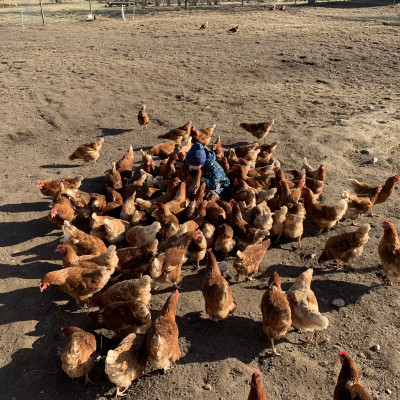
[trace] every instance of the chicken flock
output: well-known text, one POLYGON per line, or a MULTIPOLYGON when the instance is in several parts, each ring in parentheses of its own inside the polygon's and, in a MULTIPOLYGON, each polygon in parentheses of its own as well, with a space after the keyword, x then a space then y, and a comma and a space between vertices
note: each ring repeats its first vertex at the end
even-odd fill
MULTIPOLYGON (((243 123, 239 126, 264 142, 224 149, 220 137, 210 145, 216 125, 198 129, 191 121, 158 137, 167 140, 146 151, 141 151, 142 160, 138 171, 134 171, 134 157, 132 145, 122 158, 114 163, 105 177, 101 193, 86 193, 78 191, 84 176, 79 176, 50 181, 38 181, 37 185, 42 194, 53 198, 48 220, 62 228, 63 234, 57 250, 62 256, 63 268, 46 273, 39 285, 41 292, 50 286, 72 296, 79 305, 90 308, 87 317, 97 325, 112 331, 122 342, 105 357, 105 372, 117 389, 117 395, 124 395, 133 380, 138 378, 146 371, 148 359, 154 369, 168 370, 182 356, 178 341, 179 332, 175 317, 180 294, 175 287, 156 319, 152 320, 150 310, 151 295, 161 284, 179 287, 182 265, 191 262, 197 271, 203 258, 206 265, 202 290, 205 312, 214 321, 225 319, 242 305, 235 302, 229 283, 222 274, 216 256, 222 259, 231 253, 236 278, 254 279, 269 247, 285 237, 300 247, 304 221, 307 217, 321 233, 346 220, 356 226, 356 220, 390 197, 400 178, 397 174, 388 178, 383 185, 372 185, 354 180, 350 181, 352 192, 344 190, 335 204, 325 204, 320 201, 327 173, 324 163, 314 169, 305 158, 300 169, 290 169, 291 178, 286 177, 280 163, 274 156, 280 142, 265 143, 265 139, 274 124, 274 119, 261 123, 243 123), (198 142, 210 147, 231 182, 231 198, 216 198, 201 180, 201 169, 195 175, 190 174, 184 158, 192 143, 198 142), (89 232, 84 232, 72 224, 76 218, 89 219, 89 232), (156 165, 155 156, 162 160, 156 165)), ((281 290, 281 279, 276 270, 270 277, 265 292, 261 298, 262 328, 272 345, 271 356, 279 356, 275 341, 283 337, 291 326, 309 334, 302 341, 311 343, 315 331, 327 329, 330 321, 318 311, 318 300, 311 288, 313 269, 309 268, 298 276, 286 294, 281 290)), ((63 370, 72 378, 86 377, 85 383, 91 382, 89 374, 96 360, 96 341, 94 335, 77 327, 62 327, 65 342, 60 355, 63 370)), ((317 264, 330 263, 330 267, 342 268, 352 259, 362 254, 371 226, 367 223, 327 239, 317 264)), ((385 219, 382 223, 383 234, 378 251, 387 284, 391 285, 400 275, 400 244, 395 226, 385 219)), ((342 366, 334 393, 334 400, 373 399, 360 384, 355 364, 345 351, 339 355, 342 366)), ((78 147, 68 159, 96 163, 105 140, 101 138, 78 147)), ((254 371, 248 399, 266 399, 263 383, 259 374, 254 371)), ((138 121, 143 130, 148 127, 150 120, 144 104, 138 115, 138 121)))

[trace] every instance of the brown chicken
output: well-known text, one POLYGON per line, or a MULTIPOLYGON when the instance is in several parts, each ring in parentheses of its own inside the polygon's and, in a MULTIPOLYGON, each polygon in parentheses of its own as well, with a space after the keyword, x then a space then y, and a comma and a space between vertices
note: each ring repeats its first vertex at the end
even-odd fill
POLYGON ((202 291, 205 302, 205 310, 209 317, 216 322, 219 320, 226 319, 228 315, 234 312, 237 306, 233 299, 231 290, 229 284, 223 276, 222 276, 215 257, 211 249, 207 249, 207 263, 205 271, 205 277, 202 286, 202 291))
POLYGON ((298 243, 297 244, 297 249, 301 248, 301 238, 304 230, 303 226, 303 222, 306 217, 306 213, 304 208, 300 202, 295 209, 292 209, 292 212, 286 214, 286 217, 284 222, 283 233, 284 237, 292 239, 297 239, 298 243))
POLYGON ((308 338, 302 341, 306 343, 312 343, 315 330, 322 330, 327 328, 329 324, 329 320, 318 311, 318 303, 314 293, 310 287, 313 274, 313 269, 309 268, 297 277, 297 278, 287 293, 288 299, 291 309, 292 324, 298 329, 302 331, 309 331, 311 332, 308 338))
POLYGON ((242 217, 239 205, 233 200, 231 200, 232 210, 232 219, 231 224, 239 240, 237 243, 239 247, 243 250, 247 245, 260 243, 269 233, 268 231, 257 229, 252 226, 245 221, 242 217))
POLYGON ((160 313, 153 321, 147 334, 146 348, 150 358, 151 365, 156 369, 162 369, 165 371, 171 368, 171 362, 174 363, 180 359, 181 353, 178 341, 179 333, 178 327, 175 320, 179 294, 178 289, 174 293, 169 296, 160 313))
POLYGON ((342 268, 349 260, 359 256, 362 254, 364 246, 369 241, 369 232, 371 228, 369 224, 363 224, 356 230, 352 232, 348 232, 330 237, 326 242, 323 250, 318 260, 318 264, 321 265, 330 260, 335 260, 333 266, 336 268, 342 268))
POLYGON ((242 123, 238 126, 244 129, 248 132, 252 134, 257 140, 258 143, 261 139, 264 139, 264 143, 265 143, 265 139, 274 124, 274 120, 272 119, 266 122, 256 123, 242 123))
POLYGON ((175 214, 179 218, 180 215, 185 209, 189 203, 189 201, 186 197, 186 183, 182 181, 179 185, 175 195, 173 199, 165 204, 169 209, 171 213, 175 214))
POLYGON ((123 198, 121 194, 116 190, 110 187, 107 187, 107 193, 106 198, 110 200, 106 203, 106 205, 102 211, 103 214, 106 214, 112 211, 117 215, 120 211, 123 204, 123 198))
POLYGON ((52 207, 48 216, 50 222, 54 223, 60 227, 64 226, 64 221, 72 222, 76 218, 76 214, 74 209, 72 206, 71 202, 66 193, 62 182, 60 185, 60 190, 56 197, 54 201, 53 207, 52 207))
POLYGON ((239 31, 239 26, 235 26, 237 27, 234 27, 228 30, 228 32, 230 32, 235 33, 239 31))
POLYGON ((349 198, 348 202, 348 206, 346 211, 343 217, 351 220, 352 225, 356 225, 355 220, 364 214, 371 211, 374 204, 383 186, 379 185, 373 190, 371 198, 367 197, 359 197, 356 195, 350 195, 348 191, 344 192, 343 196, 347 196, 349 198))
POLYGON ((118 265, 119 261, 117 254, 115 245, 110 245, 105 253, 100 254, 95 256, 91 255, 84 255, 80 257, 80 261, 87 263, 94 263, 100 266, 105 266, 110 272, 110 274, 114 273, 114 272, 118 265))
POLYGON ((156 168, 152 156, 146 152, 144 152, 141 148, 140 151, 142 155, 142 163, 140 167, 142 169, 147 173, 151 173, 152 174, 154 173, 156 168))
POLYGON ((223 224, 218 226, 217 231, 217 237, 215 241, 215 244, 214 249, 217 251, 224 253, 225 256, 233 250, 236 244, 236 242, 233 238, 234 233, 232 227, 227 224, 223 224))
POLYGON ((104 142, 104 138, 100 138, 92 142, 79 146, 69 158, 70 162, 76 159, 82 159, 86 163, 93 161, 95 165, 100 155, 100 151, 104 142))
POLYGON ((158 139, 167 139, 172 140, 176 142, 179 138, 184 141, 187 141, 189 137, 191 130, 192 125, 192 121, 189 121, 189 122, 180 127, 172 129, 165 134, 161 135, 158 136, 158 139))
POLYGON ((165 179, 171 179, 175 177, 176 175, 175 165, 174 165, 176 160, 178 159, 178 155, 176 154, 171 154, 168 158, 162 161, 159 166, 159 174, 165 179))
POLYGON ((307 160, 307 158, 304 158, 302 168, 300 169, 304 169, 306 173, 306 177, 307 177, 321 181, 325 181, 326 177, 326 168, 324 164, 322 164, 317 168, 315 168, 311 167, 307 160))
POLYGON ((387 278, 385 282, 389 285, 392 285, 395 279, 400 277, 400 244, 397 231, 395 227, 390 221, 384 220, 382 223, 384 234, 378 246, 378 252, 380 260, 382 265, 383 271, 387 278))
POLYGON ((138 122, 141 127, 142 130, 147 128, 150 121, 146 108, 146 105, 142 105, 142 107, 137 116, 138 122))
POLYGON ((319 235, 326 227, 328 231, 344 216, 348 206, 348 197, 343 198, 334 206, 323 204, 315 200, 312 192, 309 188, 305 187, 302 190, 304 200, 304 204, 307 216, 311 219, 314 224, 319 228, 319 235))
POLYGON ((236 281, 238 281, 240 275, 245 275, 246 279, 253 280, 253 276, 258 273, 258 268, 260 264, 264 258, 267 251, 271 243, 269 239, 267 239, 259 244, 251 245, 246 247, 243 252, 239 250, 237 251, 237 255, 234 261, 233 266, 236 271, 236 281))
POLYGON ((165 283, 170 282, 177 286, 180 279, 181 272, 181 268, 186 259, 185 255, 189 245, 192 241, 197 239, 201 234, 201 230, 193 231, 185 233, 178 238, 171 247, 162 252, 158 253, 151 263, 149 271, 151 276, 156 283, 165 283))
POLYGON ((192 138, 192 142, 195 143, 199 142, 200 143, 205 147, 210 143, 211 137, 216 126, 217 125, 213 124, 212 127, 207 127, 199 130, 195 127, 197 126, 192 125, 190 134, 192 138))
POLYGON ((115 218, 108 216, 102 216, 98 215, 95 213, 93 213, 90 220, 90 225, 89 223, 90 230, 89 234, 98 238, 104 241, 105 239, 106 234, 105 229, 105 222, 103 222, 107 219, 112 220, 115 218))
POLYGON ((274 212, 273 216, 273 220, 272 227, 270 231, 270 235, 271 239, 274 236, 278 236, 275 242, 276 243, 278 243, 284 231, 284 225, 286 218, 286 217, 288 210, 287 206, 282 206, 282 207, 274 212))
POLYGON ((76 191, 80 186, 83 179, 82 175, 74 177, 69 177, 63 178, 59 180, 50 180, 52 181, 46 180, 42 181, 37 179, 37 186, 40 190, 43 195, 55 198, 60 190, 60 184, 63 182, 65 189, 69 189, 72 191, 76 191))
POLYGON ((338 378, 334 393, 334 400, 372 400, 372 396, 368 393, 366 389, 361 385, 358 373, 357 368, 354 362, 347 353, 346 351, 342 351, 339 356, 340 358, 340 362, 342 365, 338 378))
POLYGON ((105 236, 105 240, 110 244, 116 245, 124 241, 126 233, 131 229, 131 224, 125 220, 113 218, 113 219, 109 218, 105 218, 104 221, 105 236))
MULTIPOLYGON (((394 191, 394 185, 398 183, 400 179, 400 175, 396 174, 388 178, 383 186, 381 191, 378 196, 374 204, 379 204, 384 203, 387 199, 391 197, 394 191)), ((350 179, 351 184, 353 189, 356 194, 360 195, 364 195, 371 198, 373 195, 377 186, 361 182, 354 179, 350 179)))
POLYGON ((49 272, 43 277, 39 285, 41 292, 49 286, 51 286, 73 297, 79 305, 86 305, 89 298, 102 289, 107 283, 111 275, 115 271, 109 270, 106 266, 102 266, 98 269, 92 269, 76 267, 71 267, 49 272))
POLYGON ((132 175, 132 171, 134 164, 134 157, 133 150, 132 146, 130 146, 128 151, 127 152, 116 164, 117 171, 120 173, 122 179, 130 179, 132 175))
POLYGON ((56 251, 60 252, 63 256, 63 260, 62 260, 64 268, 73 267, 77 267, 93 269, 98 269, 99 265, 89 261, 81 260, 72 247, 68 245, 58 245, 56 251))
POLYGON ((287 332, 292 323, 291 316, 291 309, 288 301, 281 288, 281 279, 278 273, 275 271, 271 276, 268 283, 268 286, 262 298, 261 304, 262 318, 262 326, 265 333, 271 342, 272 348, 271 355, 278 356, 281 354, 276 351, 274 340, 282 338, 287 332))
POLYGON ((139 279, 133 279, 117 282, 102 293, 96 295, 89 301, 88 306, 91 307, 98 307, 102 308, 111 303, 119 301, 126 301, 130 300, 143 302, 144 304, 148 305, 151 298, 151 286, 152 280, 149 275, 145 275, 139 279))
POLYGON ((117 386, 116 396, 124 396, 132 381, 143 375, 147 362, 149 357, 146 350, 146 337, 143 335, 138 335, 134 333, 131 333, 124 338, 118 346, 118 347, 113 350, 109 350, 105 362, 105 371, 110 381, 117 386), (121 391, 120 388, 126 388, 121 391))
POLYGON ((82 218, 89 218, 92 213, 102 213, 106 206, 106 200, 105 196, 98 193, 76 193, 72 189, 67 189, 66 192, 68 196, 78 215, 82 218))
POLYGON ((215 153, 217 161, 222 159, 225 158, 224 151, 223 149, 220 135, 219 134, 217 141, 213 144, 212 149, 213 152, 215 153))
POLYGON ((158 202, 154 202, 154 206, 155 210, 153 214, 161 225, 161 228, 159 232, 161 241, 163 241, 169 238, 177 232, 179 228, 179 222, 176 216, 170 212, 169 206, 158 202))
POLYGON ((61 329, 63 335, 66 339, 60 353, 60 357, 63 371, 71 378, 79 378, 85 375, 86 379, 85 384, 89 383, 93 384, 88 375, 94 365, 96 356, 96 340, 94 335, 81 329, 78 327, 71 326, 61 329))
POLYGON ((114 163, 113 161, 111 171, 106 173, 106 178, 104 184, 104 188, 109 187, 116 190, 122 189, 122 180, 120 172, 117 170, 115 161, 114 163))
POLYGON ((126 240, 131 246, 136 247, 141 247, 151 243, 155 241, 157 234, 161 228, 161 224, 157 221, 152 224, 147 226, 136 226, 131 228, 127 231, 125 236, 126 240))
POLYGON ((161 143, 151 148, 147 153, 148 155, 153 156, 157 156, 162 159, 166 159, 167 158, 174 152, 176 144, 180 144, 182 139, 178 137, 177 141, 171 141, 163 143, 161 143))
POLYGON ((200 29, 207 29, 208 27, 208 21, 204 22, 206 23, 201 24, 200 29))
POLYGON ((122 248, 117 250, 117 255, 119 259, 117 270, 118 272, 131 275, 135 277, 141 277, 144 272, 148 269, 148 264, 157 252, 158 240, 155 241, 145 246, 139 248, 135 247, 128 247, 122 248))
POLYGON ((141 301, 131 300, 124 301, 119 301, 110 303, 100 310, 89 312, 87 313, 87 317, 94 322, 107 329, 112 330, 117 334, 117 336, 122 338, 131 333, 145 333, 151 324, 151 314, 147 305, 141 301))
POLYGON ((68 221, 64 221, 64 229, 63 244, 71 245, 79 256, 88 254, 97 255, 105 253, 107 249, 103 241, 96 237, 85 233, 69 223, 68 221))
POLYGON ((206 254, 207 246, 207 241, 202 232, 198 237, 198 238, 192 241, 188 248, 187 257, 188 257, 187 261, 193 263, 197 269, 201 268, 200 267, 200 261, 203 260, 206 254))
POLYGON ((250 386, 250 392, 248 398, 248 400, 267 400, 263 383, 261 377, 258 373, 259 372, 255 371, 252 376, 252 380, 250 386))

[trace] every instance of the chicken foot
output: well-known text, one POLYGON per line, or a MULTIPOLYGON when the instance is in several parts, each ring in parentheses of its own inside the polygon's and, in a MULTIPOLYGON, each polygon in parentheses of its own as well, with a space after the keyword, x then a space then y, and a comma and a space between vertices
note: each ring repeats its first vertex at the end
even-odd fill
POLYGON ((128 395, 125 393, 128 388, 128 387, 126 388, 122 391, 121 392, 119 387, 117 387, 116 397, 120 396, 122 397, 128 395))
POLYGON ((88 384, 89 383, 94 385, 94 382, 90 379, 88 374, 86 372, 85 377, 86 375, 86 381, 85 379, 84 385, 88 384))
POLYGON ((306 339, 299 339, 304 343, 310 344, 313 343, 313 339, 315 331, 314 330, 312 331, 311 332, 308 338, 306 339))

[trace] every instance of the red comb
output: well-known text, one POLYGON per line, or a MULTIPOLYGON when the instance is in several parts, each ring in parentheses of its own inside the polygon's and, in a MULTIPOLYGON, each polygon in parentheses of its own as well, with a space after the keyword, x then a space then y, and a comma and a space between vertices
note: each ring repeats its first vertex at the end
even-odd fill
POLYGON ((257 370, 256 372, 255 370, 254 375, 256 375, 257 377, 258 373, 257 370))
POLYGON ((211 254, 212 250, 210 247, 208 250, 207 248, 207 252, 210 252, 211 254))
POLYGON ((347 355, 349 354, 345 351, 341 351, 340 354, 341 355, 347 355))
POLYGON ((395 177, 398 179, 400 179, 400 175, 399 174, 395 174, 395 177))
POLYGON ((180 290, 176 289, 175 294, 179 295, 179 291, 180 290))
POLYGON ((64 327, 61 327, 61 331, 65 330, 64 329, 64 327))

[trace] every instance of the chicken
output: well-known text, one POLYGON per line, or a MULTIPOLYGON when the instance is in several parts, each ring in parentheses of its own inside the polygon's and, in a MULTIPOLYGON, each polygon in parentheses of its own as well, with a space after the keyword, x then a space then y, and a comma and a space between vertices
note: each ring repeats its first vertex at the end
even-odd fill
POLYGON ((318 264, 321 265, 330 260, 337 260, 333 265, 337 268, 342 268, 349 260, 359 256, 362 254, 364 246, 369 241, 369 232, 371 228, 369 224, 362 224, 359 228, 352 232, 347 232, 330 237, 326 242, 323 250, 318 260, 318 264))
POLYGON ((72 247, 68 245, 58 245, 56 251, 60 252, 63 256, 63 260, 62 260, 64 269, 65 268, 72 267, 77 267, 93 269, 98 269, 99 267, 100 266, 92 262, 88 261, 81 260, 72 247))
POLYGON ((292 324, 298 329, 302 331, 309 331, 311 332, 308 338, 302 341, 306 343, 312 343, 315 330, 322 330, 327 328, 329 324, 328 319, 319 312, 317 300, 314 293, 310 287, 313 273, 313 269, 309 268, 297 277, 295 281, 287 293, 288 299, 291 309, 292 324))
POLYGON ((341 365, 342 365, 334 392, 334 400, 372 400, 372 397, 367 391, 361 384, 359 378, 357 368, 354 362, 347 353, 346 351, 342 351, 339 356, 341 365))
POLYGON ((160 313, 153 321, 147 334, 146 348, 150 358, 151 365, 157 369, 162 369, 165 371, 171 368, 171 362, 173 363, 180 359, 181 353, 178 341, 179 333, 178 327, 175 320, 179 294, 178 289, 174 293, 169 296, 160 313))
POLYGON ((326 177, 326 168, 324 164, 322 164, 317 168, 315 168, 311 167, 307 160, 308 159, 304 157, 303 164, 301 169, 304 169, 306 173, 306 177, 312 178, 321 181, 325 181, 326 177))
POLYGON ((162 161, 159 166, 159 174, 165 179, 170 179, 174 178, 176 174, 174 162, 178 159, 178 155, 176 154, 171 154, 168 158, 162 161))
MULTIPOLYGON (((387 199, 391 197, 394 191, 394 185, 398 183, 400 179, 400 175, 396 174, 388 178, 383 186, 381 191, 378 196, 374 204, 379 204, 384 203, 387 199)), ((376 186, 361 182, 354 179, 350 179, 350 182, 355 193, 359 195, 364 195, 371 198, 376 188, 376 186)))
POLYGON ((258 143, 261 139, 264 139, 264 143, 265 143, 265 139, 266 137, 269 133, 275 121, 272 119, 266 122, 256 123, 242 123, 238 126, 244 129, 248 132, 252 134, 257 140, 258 143))
POLYGON ((114 219, 105 218, 104 221, 105 236, 105 240, 110 244, 118 244, 124 241, 126 234, 131 227, 130 223, 121 219, 112 218, 114 219))
POLYGON ((182 156, 186 156, 187 153, 190 149, 192 145, 192 138, 190 135, 185 144, 185 145, 179 147, 178 156, 178 158, 181 162, 181 159, 179 158, 179 154, 182 158, 182 156))
POLYGON ((273 214, 269 208, 265 200, 255 206, 253 209, 253 226, 258 229, 269 230, 267 231, 271 230, 273 223, 273 214))
POLYGON ((213 152, 215 153, 217 161, 225 158, 220 135, 219 134, 217 141, 213 144, 212 149, 213 152))
MULTIPOLYGON (((233 230, 231 226, 227 224, 223 224, 218 226, 217 231, 217 237, 215 241, 215 244, 214 249, 217 251, 224 253, 225 256, 235 248, 236 242, 233 238, 233 234, 234 234, 233 230)), ((213 246, 208 246, 211 247, 213 246)))
POLYGON ((80 257, 80 260, 85 263, 93 263, 99 266, 104 266, 110 271, 110 275, 113 274, 118 265, 119 261, 117 254, 115 245, 110 245, 107 250, 107 251, 99 255, 94 256, 92 255, 85 255, 80 257))
POLYGON ((150 121, 146 108, 146 105, 142 105, 142 107, 137 116, 138 122, 141 127, 142 130, 147 128, 150 121))
POLYGON ((235 33, 239 31, 239 26, 235 26, 237 27, 234 27, 228 30, 228 32, 230 32, 235 33))
POLYGON ((346 219, 350 219, 353 226, 357 224, 354 221, 362 215, 368 212, 371 212, 373 206, 383 186, 379 185, 373 190, 371 198, 367 197, 359 197, 356 195, 350 195, 348 191, 343 192, 343 196, 349 197, 347 210, 343 216, 346 219))
POLYGON ((346 196, 340 200, 338 202, 335 206, 332 206, 320 203, 314 199, 312 191, 309 188, 305 187, 302 190, 302 192, 306 214, 319 229, 319 235, 326 227, 328 231, 344 216, 348 206, 348 196, 346 196))
POLYGON ((211 198, 208 201, 206 208, 206 217, 214 221, 220 221, 225 219, 226 218, 226 214, 223 208, 217 203, 215 194, 212 194, 211 198))
POLYGON ((158 135, 158 139, 167 139, 175 141, 176 142, 180 137, 183 141, 187 141, 189 137, 191 130, 192 125, 192 121, 189 121, 189 122, 180 127, 176 128, 173 129, 162 135, 158 135))
POLYGON ((259 244, 247 246, 243 252, 239 250, 237 251, 237 255, 234 261, 233 266, 235 269, 237 274, 236 277, 236 281, 238 281, 240 275, 245 275, 246 279, 253 280, 253 276, 258 273, 258 268, 260 264, 264 258, 267 251, 271 243, 269 239, 264 241, 259 244))
POLYGON ((301 248, 301 239, 303 232, 303 222, 306 217, 305 214, 306 213, 304 207, 299 203, 296 209, 292 209, 292 212, 286 214, 286 217, 284 222, 283 231, 283 236, 287 238, 294 239, 298 239, 297 249, 301 248))
POLYGON ((153 257, 157 252, 158 240, 155 241, 145 246, 139 248, 135 247, 128 247, 122 248, 117 250, 117 255, 119 259, 117 270, 118 272, 132 275, 135 277, 139 277, 148 269, 148 264, 153 257))
POLYGON ((110 213, 112 210, 114 213, 114 215, 118 215, 121 211, 121 208, 123 204, 123 198, 121 194, 117 191, 111 187, 107 187, 107 193, 106 198, 110 200, 110 201, 106 203, 106 205, 102 211, 103 214, 110 213))
POLYGON ((112 168, 110 172, 106 173, 106 178, 104 184, 105 188, 109 187, 116 190, 122 189, 122 180, 120 172, 117 170, 115 161, 112 164, 112 168))
POLYGON ((40 190, 43 195, 55 198, 60 190, 60 184, 63 183, 65 188, 75 192, 80 186, 83 179, 82 175, 74 177, 69 177, 63 178, 59 180, 50 180, 52 181, 46 180, 42 181, 37 179, 37 186, 40 190))
POLYGON ((202 286, 202 292, 205 302, 205 310, 209 317, 216 322, 219 320, 226 319, 228 315, 234 312, 237 306, 233 299, 231 290, 229 284, 221 274, 216 258, 211 249, 207 249, 207 263, 205 271, 205 277, 202 286))
POLYGON ((51 286, 73 297, 79 305, 81 304, 86 305, 89 298, 102 289, 106 284, 114 271, 108 269, 104 266, 102 266, 98 269, 92 269, 76 267, 71 267, 49 272, 43 277, 39 285, 41 292, 49 286, 51 286))
POLYGON ((86 377, 85 384, 89 383, 89 382, 93 384, 88 375, 94 365, 96 356, 96 340, 94 335, 78 327, 72 326, 61 329, 63 335, 66 339, 60 353, 60 357, 63 371, 71 378, 78 378, 84 376, 86 377))
POLYGON ((49 220, 54 223, 60 227, 64 226, 64 221, 72 222, 76 218, 76 214, 74 208, 73 208, 70 200, 66 194, 65 189, 63 183, 60 183, 60 190, 56 197, 54 201, 53 207, 52 207, 48 216, 49 220))
POLYGON ((263 383, 261 377, 258 373, 259 372, 255 371, 252 376, 252 380, 250 386, 250 392, 248 398, 248 400, 267 400, 263 383))
POLYGON ((205 147, 210 143, 211 137, 216 126, 217 125, 213 124, 212 127, 209 127, 198 130, 196 126, 192 125, 190 134, 192 138, 192 142, 195 143, 199 142, 200 143, 205 147))
POLYGON ((263 295, 261 303, 262 319, 262 325, 264 332, 271 342, 272 348, 271 355, 278 356, 281 354, 276 351, 274 340, 282 338, 287 332, 292 323, 291 316, 291 309, 287 299, 281 288, 281 279, 276 270, 271 276, 269 280, 267 289, 263 295))
POLYGON ((270 231, 270 235, 271 237, 276 236, 278 236, 275 242, 275 244, 279 242, 284 230, 284 225, 286 218, 286 217, 288 210, 287 206, 282 206, 280 209, 275 211, 273 215, 273 220, 272 227, 270 231))
POLYGON ((208 21, 204 22, 206 23, 201 24, 200 29, 207 29, 208 27, 208 21))
POLYGON ((87 316, 90 320, 107 329, 112 330, 121 338, 125 337, 128 333, 138 333, 145 334, 151 323, 151 314, 147 305, 141 301, 131 300, 127 300, 125 301, 119 301, 110 303, 100 310, 89 312, 88 311, 87 316))
POLYGON ((324 181, 315 179, 308 177, 305 178, 305 183, 306 187, 310 189, 312 191, 314 195, 314 199, 316 200, 321 196, 323 189, 324 185, 324 181))
POLYGON ((84 144, 78 147, 69 158, 70 162, 76 159, 82 159, 86 163, 93 161, 95 165, 100 155, 100 151, 104 142, 104 138, 100 138, 92 142, 84 144))
POLYGON ((179 219, 179 216, 185 209, 189 203, 189 201, 186 197, 186 183, 182 181, 179 185, 175 195, 173 199, 165 204, 169 209, 171 213, 175 214, 179 219))
POLYGON ((188 260, 186 261, 193 263, 196 267, 198 270, 200 267, 200 262, 205 256, 207 248, 207 241, 202 232, 198 237, 198 238, 192 241, 188 248, 188 255, 187 253, 188 260))
POLYGON ((181 145, 181 138, 178 138, 177 141, 171 141, 163 143, 161 143, 151 148, 147 153, 148 155, 153 156, 157 156, 162 159, 166 159, 167 158, 174 152, 176 145, 177 144, 181 145))
POLYGON ((78 215, 82 218, 89 218, 92 213, 102 213, 106 206, 106 200, 105 196, 98 193, 76 193, 72 189, 67 189, 66 192, 68 196, 78 215))
POLYGON ((120 173, 122 179, 130 179, 132 175, 132 171, 134 163, 134 157, 133 150, 132 146, 130 146, 128 151, 127 152, 116 164, 117 171, 120 173))
POLYGON ((126 240, 131 246, 136 247, 141 247, 153 242, 156 240, 156 236, 158 232, 161 228, 161 224, 157 221, 152 224, 147 226, 136 226, 131 228, 127 231, 125 236, 126 240))
POLYGON ((142 169, 147 173, 151 173, 152 174, 154 173, 156 168, 152 156, 146 152, 144 152, 141 148, 140 151, 142 155, 142 163, 140 167, 142 169))
POLYGON ((382 265, 383 271, 387 278, 385 282, 389 285, 392 285, 395 279, 400 277, 400 244, 397 231, 395 227, 390 221, 384 220, 382 223, 382 227, 384 232, 383 236, 378 246, 378 252, 380 260, 382 265))
POLYGON ((116 283, 103 292, 94 296, 88 303, 88 307, 103 307, 114 302, 131 300, 136 301, 140 301, 147 305, 148 305, 151 298, 151 286, 152 280, 149 275, 145 275, 139 279, 132 279, 119 282, 116 283))
POLYGON ((105 225, 104 221, 107 219, 112 220, 114 220, 114 218, 109 216, 100 216, 95 213, 93 213, 91 217, 89 226, 91 230, 89 231, 90 235, 94 236, 104 241, 105 239, 106 234, 105 229, 105 225))
POLYGON ((116 396, 124 396, 132 381, 143 375, 147 362, 149 356, 148 355, 146 349, 146 337, 143 335, 138 335, 134 333, 131 333, 124 338, 118 346, 118 347, 113 350, 109 350, 105 362, 105 371, 110 381, 117 386, 116 396), (120 388, 126 388, 121 391, 120 388))
POLYGON ((201 230, 193 231, 185 233, 178 238, 171 247, 168 248, 164 251, 158 253, 151 263, 149 271, 151 276, 156 283, 165 283, 170 282, 177 286, 180 279, 181 272, 181 268, 186 259, 185 255, 188 247, 192 241, 197 239, 201 234, 201 230))
POLYGON ((72 225, 68 221, 64 221, 64 229, 63 244, 71 245, 79 256, 88 254, 97 255, 107 252, 107 248, 102 240, 94 236, 87 234, 81 230, 72 225))
POLYGON ((269 233, 268 231, 257 229, 252 226, 245 221, 242 217, 239 205, 233 200, 231 200, 232 210, 232 218, 231 224, 233 228, 235 233, 239 239, 237 243, 239 247, 243 250, 247 245, 252 244, 257 244, 261 242, 269 233))
POLYGON ((133 194, 124 201, 122 205, 120 214, 120 218, 124 220, 129 221, 133 215, 137 212, 136 207, 136 192, 133 193, 133 194))
POLYGON ((216 240, 215 235, 216 228, 214 224, 207 222, 205 222, 202 227, 202 232, 207 242, 207 248, 213 248, 216 240))
POLYGON ((161 203, 154 202, 154 206, 155 210, 153 214, 161 225, 161 228, 159 232, 161 241, 163 241, 167 239, 173 235, 178 231, 179 227, 179 222, 176 216, 170 212, 169 206, 161 203))

